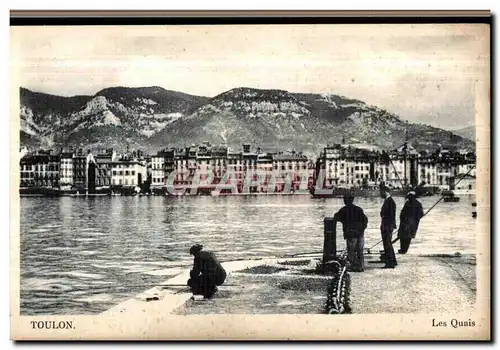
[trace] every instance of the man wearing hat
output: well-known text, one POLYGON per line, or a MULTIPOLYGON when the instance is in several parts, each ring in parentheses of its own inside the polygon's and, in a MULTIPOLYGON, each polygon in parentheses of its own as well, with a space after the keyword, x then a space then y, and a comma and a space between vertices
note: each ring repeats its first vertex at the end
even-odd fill
POLYGON ((340 209, 334 216, 335 224, 340 221, 343 226, 343 232, 344 238, 347 242, 347 253, 350 264, 349 271, 360 272, 364 271, 364 232, 367 226, 368 219, 361 208, 353 204, 354 196, 351 192, 344 195, 344 202, 345 206, 340 209))
POLYGON ((416 198, 416 194, 414 191, 410 191, 407 195, 407 200, 400 214, 400 224, 398 232, 398 236, 400 240, 401 247, 398 252, 401 254, 406 254, 410 245, 412 238, 415 238, 418 228, 420 220, 424 214, 422 206, 420 202, 416 198))
POLYGON ((392 243, 392 233, 396 228, 396 205, 394 199, 391 197, 390 190, 387 186, 382 186, 381 191, 384 201, 380 214, 381 218, 381 227, 380 225, 382 239, 384 248, 385 264, 384 268, 395 268, 397 262, 395 254, 392 243))
POLYGON ((203 251, 203 246, 199 244, 195 244, 190 249, 190 255, 194 256, 193 268, 190 272, 190 278, 187 283, 194 295, 202 295, 206 298, 211 298, 216 291, 218 286, 223 284, 227 275, 225 270, 212 252, 207 251, 203 251))

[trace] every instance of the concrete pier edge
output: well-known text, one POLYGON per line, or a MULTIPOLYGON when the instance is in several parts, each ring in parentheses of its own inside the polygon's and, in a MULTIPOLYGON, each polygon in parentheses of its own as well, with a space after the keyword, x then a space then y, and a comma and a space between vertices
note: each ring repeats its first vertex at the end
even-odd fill
MULTIPOLYGON (((175 314, 175 311, 191 299, 192 295, 188 290, 186 283, 189 277, 190 268, 186 268, 184 272, 159 284, 172 285, 186 285, 186 287, 172 287, 168 289, 158 286, 146 290, 129 299, 114 306, 100 314, 104 316, 131 316, 141 314, 146 314, 152 316, 169 315, 175 314)), ((314 256, 310 255, 306 256, 284 258, 280 257, 272 258, 260 258, 244 260, 236 260, 222 263, 228 274, 229 275, 237 271, 262 265, 271 265, 286 261, 297 261, 309 259, 319 260, 322 256, 318 254, 314 256)), ((427 254, 409 255, 408 258, 425 259, 433 260, 436 265, 440 263, 434 260, 433 257, 446 258, 446 257, 453 258, 475 255, 473 254, 427 254)), ((367 272, 358 274, 356 273, 350 273, 353 278, 352 291, 354 295, 358 294, 356 282, 367 272)), ((370 254, 369 259, 378 259, 378 254, 370 254)))

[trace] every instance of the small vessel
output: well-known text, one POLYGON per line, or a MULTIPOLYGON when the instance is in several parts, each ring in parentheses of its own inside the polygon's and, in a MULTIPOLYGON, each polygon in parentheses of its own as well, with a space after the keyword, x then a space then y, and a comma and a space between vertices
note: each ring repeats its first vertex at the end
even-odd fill
POLYGON ((444 202, 459 202, 460 198, 456 196, 455 195, 453 191, 443 191, 443 198, 444 202))
POLYGON ((335 188, 319 188, 313 187, 309 190, 313 198, 339 198, 343 196, 338 194, 335 188))

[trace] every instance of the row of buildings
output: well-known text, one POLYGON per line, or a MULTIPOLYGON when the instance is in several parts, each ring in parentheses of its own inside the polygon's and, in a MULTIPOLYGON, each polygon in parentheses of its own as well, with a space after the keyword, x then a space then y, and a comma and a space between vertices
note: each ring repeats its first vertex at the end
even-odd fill
MULTIPOLYGON (((256 183, 259 178, 262 186, 258 189, 253 185, 248 191, 267 191, 266 186, 272 182, 276 184, 275 190, 283 189, 287 182, 293 181, 296 190, 300 185, 310 184, 313 179, 314 169, 314 162, 301 153, 293 151, 288 153, 279 152, 275 153, 262 152, 259 148, 251 150, 251 144, 244 144, 240 152, 233 151, 225 145, 214 146, 205 141, 202 145, 179 149, 164 150, 151 157, 152 174, 151 179, 151 187, 161 187, 166 185, 170 177, 170 183, 182 185, 190 185, 194 182, 217 184, 233 180, 241 191, 244 187, 246 178, 256 183)), ((308 185, 304 185, 306 190, 308 185)))
POLYGON ((327 186, 351 186, 374 185, 383 182, 391 187, 400 188, 409 185, 414 186, 424 183, 430 186, 434 186, 446 189, 459 178, 465 176, 469 179, 475 178, 476 174, 475 166, 476 162, 476 156, 474 152, 465 151, 457 152, 451 152, 447 149, 439 149, 433 152, 424 151, 418 152, 408 143, 390 152, 369 150, 349 147, 338 144, 324 148, 317 161, 317 173, 322 170, 323 184, 327 186))
POLYGON ((141 154, 125 155, 119 156, 111 149, 94 154, 89 151, 80 150, 73 152, 60 151, 57 155, 50 150, 46 151, 41 150, 23 155, 20 161, 20 188, 55 188, 63 190, 92 191, 99 188, 115 186, 141 186, 147 179, 147 158, 141 154))
POLYGON ((275 190, 281 191, 289 184, 295 189, 307 189, 321 178, 325 187, 375 186, 382 181, 392 187, 401 187, 405 184, 414 185, 424 182, 428 185, 446 188, 461 174, 475 177, 475 154, 471 152, 451 152, 445 149, 440 149, 434 152, 417 152, 409 144, 390 152, 371 151, 342 145, 336 145, 325 147, 319 156, 313 160, 299 152, 263 152, 260 148, 252 149, 251 144, 244 144, 240 151, 235 151, 224 145, 214 145, 206 142, 201 145, 163 150, 154 155, 146 155, 139 151, 124 155, 119 155, 111 149, 95 152, 79 150, 66 152, 40 151, 24 154, 20 161, 20 188, 41 187, 56 188, 66 190, 91 191, 95 189, 111 187, 141 187, 144 183, 153 188, 161 188, 171 184, 175 185, 212 184, 235 182, 241 192, 249 178, 252 183, 248 191, 267 191, 269 186, 275 186, 275 190))

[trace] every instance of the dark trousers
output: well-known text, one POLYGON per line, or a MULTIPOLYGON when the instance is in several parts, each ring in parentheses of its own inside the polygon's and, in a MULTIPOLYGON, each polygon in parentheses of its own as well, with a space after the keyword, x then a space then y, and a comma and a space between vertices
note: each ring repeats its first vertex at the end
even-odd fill
POLYGON ((357 271, 364 271, 364 236, 363 235, 353 238, 347 238, 347 251, 348 259, 351 265, 352 270, 357 271))
POLYGON ((211 298, 217 290, 216 286, 224 283, 226 276, 225 270, 223 273, 217 274, 206 273, 199 276, 195 276, 191 272, 191 277, 187 283, 191 290, 194 295, 202 295, 206 298, 211 298))
POLYGON ((382 226, 381 230, 381 234, 384 248, 384 252, 385 256, 386 266, 395 266, 397 263, 395 254, 394 249, 392 243, 392 228, 386 226, 382 226))
POLYGON ((400 238, 400 246, 401 254, 405 254, 408 250, 412 239, 411 237, 407 237, 403 238, 400 238))

